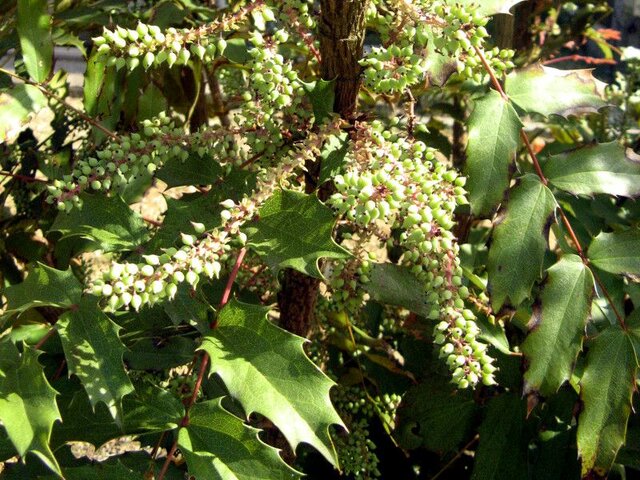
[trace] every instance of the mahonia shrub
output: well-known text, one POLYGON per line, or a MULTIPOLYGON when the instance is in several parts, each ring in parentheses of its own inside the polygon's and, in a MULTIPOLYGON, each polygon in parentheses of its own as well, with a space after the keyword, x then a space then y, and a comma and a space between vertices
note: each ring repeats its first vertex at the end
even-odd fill
POLYGON ((202 1, 113 3, 16 0, 0 27, 0 54, 14 53, 13 69, 0 68, 2 184, 0 412, 2 460, 7 478, 143 478, 147 479, 414 478, 602 478, 637 468, 640 459, 632 439, 640 435, 640 422, 633 410, 640 341, 640 162, 638 158, 640 64, 637 49, 613 47, 614 33, 594 26, 609 11, 606 3, 574 2, 551 7, 546 2, 507 0, 234 0, 217 9, 202 1), (86 64, 79 100, 69 74, 55 66, 60 46, 72 47, 86 64), (624 63, 609 86, 598 80, 589 69, 556 68, 569 61, 600 65, 624 63), (588 37, 601 48, 602 59, 573 52, 588 37), (104 455, 81 456, 78 448, 89 442, 104 455))

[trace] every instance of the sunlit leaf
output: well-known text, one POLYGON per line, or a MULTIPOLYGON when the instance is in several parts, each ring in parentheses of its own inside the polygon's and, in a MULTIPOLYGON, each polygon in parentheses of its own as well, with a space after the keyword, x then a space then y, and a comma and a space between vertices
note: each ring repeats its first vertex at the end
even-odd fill
POLYGON ((230 394, 240 402, 248 415, 255 411, 268 418, 279 428, 294 450, 300 442, 311 444, 329 461, 336 465, 337 459, 328 430, 331 424, 343 425, 341 419, 333 408, 328 392, 333 384, 306 356, 303 350, 304 339, 279 328, 269 322, 266 318, 268 308, 232 301, 220 312, 217 328, 203 338, 202 348, 211 356, 211 373, 216 373, 225 384, 230 394))
POLYGON ((530 332, 522 347, 528 366, 525 376, 525 394, 537 390, 546 397, 555 393, 565 381, 569 380, 577 356, 581 349, 587 320, 590 313, 594 282, 591 272, 576 255, 567 255, 549 269, 539 305, 534 306, 534 312, 529 326, 530 332))

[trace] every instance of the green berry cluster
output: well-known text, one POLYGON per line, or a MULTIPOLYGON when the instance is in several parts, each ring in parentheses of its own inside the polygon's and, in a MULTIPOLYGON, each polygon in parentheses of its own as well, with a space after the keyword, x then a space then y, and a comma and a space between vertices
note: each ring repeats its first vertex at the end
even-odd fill
POLYGON ((375 406, 368 399, 362 388, 355 386, 338 385, 332 392, 332 403, 345 422, 349 431, 347 435, 332 435, 335 441, 340 463, 347 475, 351 475, 356 479, 380 478, 380 473, 378 469, 379 460, 375 452, 376 444, 370 439, 369 424, 376 412, 375 406))
POLYGON ((470 293, 463 284, 458 255, 459 247, 451 230, 454 225, 453 213, 457 205, 467 203, 464 188, 464 180, 441 162, 434 162, 436 151, 422 143, 384 129, 381 123, 375 122, 370 126, 361 123, 357 128, 357 139, 346 174, 335 176, 336 193, 327 202, 348 219, 363 227, 380 222, 400 231, 399 244, 403 251, 402 261, 423 284, 428 299, 433 306, 429 318, 440 321, 436 327, 435 340, 452 371, 454 380, 460 388, 474 387, 481 379, 484 384, 494 384, 492 360, 486 353, 486 345, 476 340, 479 333, 473 313, 465 308, 464 298, 470 293))
POLYGON ((347 436, 335 435, 333 437, 338 454, 340 464, 343 469, 345 474, 356 480, 367 480, 381 477, 381 473, 378 468, 379 464, 379 459, 375 452, 376 446, 374 442, 369 438, 368 421, 364 418, 355 420, 349 424, 349 432, 347 436))
POLYGON ((192 222, 194 233, 181 233, 181 246, 177 248, 169 248, 159 255, 143 255, 145 261, 140 263, 113 263, 101 280, 94 283, 93 292, 106 298, 108 307, 112 310, 128 307, 137 310, 147 304, 151 305, 163 299, 173 299, 177 293, 179 285, 185 282, 195 289, 202 274, 210 278, 218 277, 233 242, 245 243, 248 237, 239 229, 257 213, 257 209, 268 199, 279 186, 286 185, 286 179, 303 167, 306 161, 318 155, 325 140, 335 134, 338 124, 337 120, 324 125, 324 129, 316 133, 310 133, 305 141, 296 146, 289 155, 281 159, 280 164, 272 168, 264 170, 258 175, 257 185, 253 192, 237 203, 230 199, 220 202, 224 209, 220 212, 221 225, 207 233, 203 224, 192 222))
POLYGON ((284 144, 286 132, 285 125, 291 130, 296 130, 311 118, 310 110, 304 104, 305 92, 301 81, 291 62, 286 60, 278 51, 277 46, 288 39, 288 33, 284 30, 278 30, 268 39, 256 30, 249 40, 253 46, 249 51, 252 60, 248 63, 249 75, 248 89, 242 94, 243 104, 235 116, 236 123, 257 128, 266 131, 266 135, 248 132, 244 139, 254 154, 273 154, 284 144))
POLYGON ((335 260, 328 263, 326 269, 327 286, 331 292, 332 303, 330 305, 332 311, 346 312, 353 314, 359 311, 362 307, 367 297, 364 286, 370 282, 372 263, 369 258, 362 258, 362 255, 356 255, 355 258, 343 260, 335 260))
POLYGON ((112 65, 119 69, 125 66, 132 70, 140 65, 147 69, 153 66, 159 66, 165 63, 169 66, 186 64, 193 55, 203 61, 209 62, 225 51, 226 43, 224 39, 212 37, 219 27, 214 24, 202 26, 191 29, 176 29, 172 27, 164 31, 158 26, 139 23, 135 29, 127 29, 117 26, 113 31, 105 28, 102 35, 93 39, 98 53, 107 57, 107 65, 112 65))
MULTIPOLYGON (((87 190, 106 193, 123 188, 128 184, 141 177, 150 177, 167 162, 175 158, 185 161, 192 152, 200 156, 209 155, 223 165, 229 161, 238 162, 245 158, 235 137, 245 132, 237 129, 214 128, 206 127, 188 136, 181 128, 175 127, 174 122, 162 111, 157 117, 143 121, 140 132, 122 136, 108 142, 105 147, 87 158, 78 161, 70 174, 54 181, 48 188, 49 195, 45 200, 51 204, 56 203, 59 210, 69 212, 73 207, 81 204, 80 193, 87 190)), ((251 128, 251 134, 264 135, 265 131, 251 128)))
POLYGON ((374 92, 389 94, 396 93, 421 82, 433 63, 431 50, 456 60, 458 73, 467 78, 482 81, 483 65, 477 52, 481 52, 495 72, 499 74, 515 66, 511 60, 513 52, 509 50, 484 50, 484 40, 488 35, 485 26, 489 19, 478 12, 477 5, 471 4, 464 7, 457 3, 451 4, 443 0, 407 2, 399 0, 391 2, 374 1, 368 15, 370 24, 379 31, 383 42, 383 46, 375 47, 359 62, 365 68, 364 77, 366 86, 374 92))

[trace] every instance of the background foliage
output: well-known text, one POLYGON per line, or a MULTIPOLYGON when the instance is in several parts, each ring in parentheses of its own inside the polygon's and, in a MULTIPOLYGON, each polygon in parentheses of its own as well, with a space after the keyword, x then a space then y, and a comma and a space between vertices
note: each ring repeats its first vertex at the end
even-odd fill
POLYGON ((2 3, 0 67, 1 231, 0 446, 5 478, 222 478, 427 478, 518 479, 625 478, 640 467, 636 387, 640 342, 640 162, 638 158, 640 57, 638 50, 615 45, 616 32, 601 28, 611 11, 605 2, 487 1, 232 1, 223 9, 192 0, 146 2, 16 0, 2 3), (56 65, 61 47, 71 47, 87 61, 80 93, 72 91, 69 75, 56 65), (78 455, 82 442, 106 447, 106 457, 78 455), (123 436, 135 448, 122 454, 113 445, 123 436))

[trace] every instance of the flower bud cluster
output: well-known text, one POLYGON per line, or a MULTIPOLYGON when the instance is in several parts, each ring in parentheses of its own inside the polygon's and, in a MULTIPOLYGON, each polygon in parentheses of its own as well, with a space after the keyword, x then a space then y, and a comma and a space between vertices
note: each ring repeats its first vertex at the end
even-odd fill
POLYGON ((435 331, 435 340, 452 371, 454 381, 462 388, 476 385, 481 379, 486 384, 494 384, 492 360, 486 353, 486 345, 477 340, 479 330, 475 323, 473 313, 465 308, 464 298, 470 293, 464 284, 458 257, 459 247, 451 230, 454 225, 453 213, 457 205, 467 203, 464 188, 464 179, 435 160, 435 150, 427 148, 424 144, 384 130, 379 122, 370 126, 358 125, 355 151, 350 155, 351 163, 345 174, 336 177, 336 192, 327 202, 337 211, 360 226, 366 227, 378 221, 401 230, 399 244, 403 251, 402 261, 423 284, 428 299, 433 307, 429 317, 439 321, 435 331))
POLYGON ((140 263, 113 263, 100 281, 95 282, 92 288, 94 293, 106 297, 109 308, 113 310, 128 307, 138 310, 142 306, 175 297, 179 285, 185 282, 195 288, 203 274, 210 278, 218 278, 233 241, 244 244, 248 237, 239 229, 255 216, 259 207, 293 174, 304 165, 307 160, 319 154, 321 146, 328 137, 335 134, 339 124, 337 119, 324 125, 319 133, 310 133, 304 142, 294 147, 291 153, 282 159, 279 165, 263 171, 258 177, 257 185, 254 191, 237 203, 230 199, 226 200, 220 204, 225 208, 220 212, 221 225, 209 232, 205 232, 205 226, 199 223, 192 223, 195 232, 182 233, 180 248, 169 248, 159 255, 143 255, 145 261, 140 263))
POLYGON ((139 23, 135 29, 127 29, 117 26, 114 30, 104 29, 102 35, 93 39, 98 53, 107 57, 107 65, 114 65, 118 70, 125 66, 132 70, 141 64, 146 69, 166 63, 170 67, 187 63, 191 57, 196 57, 205 62, 211 62, 215 57, 223 54, 227 44, 224 39, 214 37, 219 33, 231 29, 245 18, 252 11, 264 7, 264 0, 256 0, 238 11, 220 19, 213 23, 206 24, 189 29, 178 29, 171 27, 163 31, 159 26, 139 23))
MULTIPOLYGON (((243 159, 236 139, 237 135, 245 132, 235 129, 214 128, 206 127, 188 136, 182 129, 176 127, 168 116, 162 112, 157 118, 142 121, 140 132, 122 136, 108 142, 105 148, 96 152, 94 156, 79 160, 70 174, 53 182, 48 188, 49 194, 45 201, 52 204, 56 203, 59 210, 68 212, 75 206, 80 206, 81 200, 78 194, 87 190, 106 193, 123 188, 128 184, 141 177, 150 177, 170 160, 175 158, 185 161, 192 152, 200 156, 209 155, 222 164, 243 159)), ((264 135, 264 131, 251 128, 251 134, 264 135)))
POLYGON ((319 61, 320 57, 318 50, 318 42, 314 40, 313 32, 317 29, 313 9, 314 0, 269 0, 268 3, 276 13, 279 22, 287 27, 289 31, 293 33, 297 36, 296 41, 301 40, 304 45, 306 45, 310 53, 319 61))
POLYGON ((217 55, 222 55, 227 43, 221 38, 212 38, 218 27, 214 24, 207 25, 190 29, 176 29, 172 27, 164 31, 159 26, 139 23, 135 29, 126 29, 119 26, 112 30, 105 28, 102 35, 93 39, 98 53, 107 56, 107 65, 112 65, 119 69, 126 66, 131 70, 142 64, 145 70, 153 66, 159 66, 165 63, 169 66, 186 64, 192 56, 207 62, 212 61, 217 55))
POLYGON ((257 154, 265 153, 272 154, 285 142, 284 124, 293 129, 311 116, 310 110, 304 106, 305 92, 301 81, 291 62, 286 60, 277 50, 277 44, 287 41, 288 33, 284 30, 278 30, 267 40, 256 30, 249 40, 253 46, 249 51, 252 60, 248 63, 249 71, 249 84, 243 95, 244 102, 236 116, 236 123, 250 125, 267 131, 267 135, 250 134, 245 135, 246 142, 251 148, 252 153, 257 154))
POLYGON ((514 66, 511 60, 513 51, 495 49, 484 52, 484 40, 488 35, 485 28, 488 18, 479 13, 474 4, 463 6, 441 0, 409 2, 398 0, 382 7, 382 2, 374 2, 368 14, 370 21, 380 32, 383 42, 383 46, 373 48, 360 62, 365 69, 364 76, 367 87, 376 92, 392 94, 403 90, 421 82, 433 63, 431 50, 435 49, 438 53, 456 60, 458 73, 466 78, 472 78, 478 82, 482 80, 483 66, 476 49, 482 53, 496 73, 500 74, 514 66))
POLYGON ((359 252, 355 258, 336 260, 327 263, 326 270, 327 286, 331 292, 332 302, 330 305, 330 309, 335 311, 348 312, 352 314, 360 310, 367 299, 367 296, 364 288, 370 281, 372 266, 372 259, 361 257, 369 255, 359 252))

